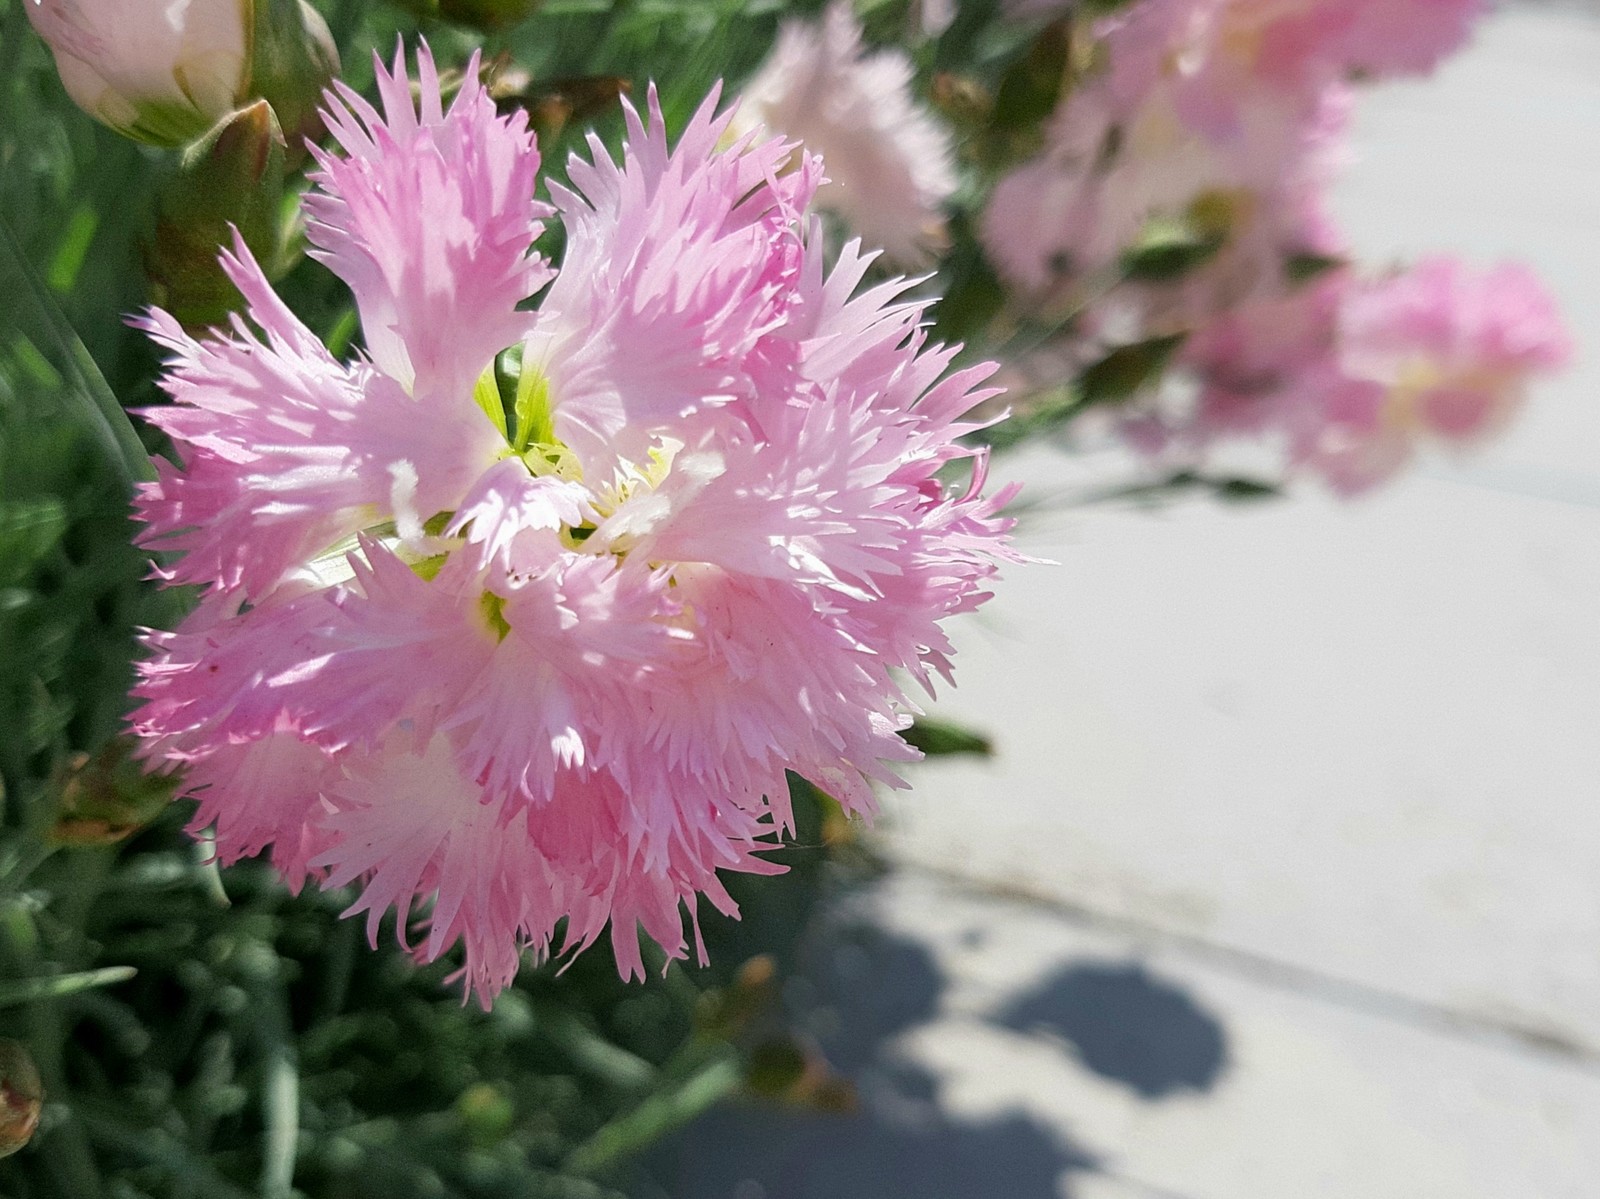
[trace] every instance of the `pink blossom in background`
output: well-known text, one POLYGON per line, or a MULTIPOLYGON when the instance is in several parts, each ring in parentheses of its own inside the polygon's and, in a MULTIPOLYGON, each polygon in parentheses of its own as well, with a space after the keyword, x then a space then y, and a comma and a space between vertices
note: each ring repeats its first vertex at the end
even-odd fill
POLYGON ((710 97, 671 147, 653 93, 644 119, 630 109, 620 163, 594 139, 548 207, 533 200, 539 159, 522 113, 498 118, 471 65, 448 111, 424 47, 416 103, 402 62, 379 74, 382 112, 341 86, 327 121, 341 152, 323 155, 307 208, 315 253, 353 288, 368 355, 339 363, 280 302, 241 243, 224 261, 249 307, 231 326, 196 341, 159 311, 140 322, 167 349, 170 406, 148 412, 183 455, 138 497, 146 545, 182 551, 170 579, 206 589, 200 607, 173 633, 151 633, 132 723, 152 764, 182 766, 197 831, 211 826, 223 862, 266 850, 291 887, 357 885, 371 936, 392 908, 399 936, 422 962, 464 945, 464 984, 485 1003, 513 977, 522 954, 577 951, 609 929, 620 972, 642 972, 638 929, 681 958, 699 895, 733 913, 717 871, 775 872, 763 855, 791 825, 785 770, 797 771, 859 814, 873 811, 872 782, 898 785, 892 764, 917 757, 899 736, 912 710, 892 670, 928 686, 951 669, 941 619, 978 606, 1007 548, 1004 492, 983 495, 983 458, 955 444, 993 366, 950 371, 954 351, 926 343, 923 302, 899 279, 858 290, 871 258, 850 243, 828 267, 810 206, 823 167, 787 142, 730 136, 710 97), (508 418, 490 372, 499 350, 522 347, 517 404, 508 418), (567 232, 560 273, 529 247, 551 219, 567 232), (972 458, 972 484, 949 492, 936 476, 972 458))
MULTIPOLYGON (((1463 42, 1484 5, 1475 0, 1136 0, 1090 26, 1102 61, 1075 83, 1046 125, 1044 150, 1000 180, 981 222, 981 239, 1004 280, 1036 300, 1074 302, 1084 278, 1115 264, 1150 222, 1190 220, 1196 204, 1227 199, 1229 248, 1200 290, 1224 277, 1211 309, 1220 310, 1241 293, 1241 267, 1270 289, 1284 256, 1321 250, 1329 240, 1324 222, 1304 220, 1340 160, 1351 78, 1423 72, 1463 42)), ((1163 309, 1153 323, 1171 324, 1171 312, 1163 309)), ((1189 295, 1179 306, 1193 311, 1197 297, 1189 295)))
MULTIPOLYGON (((1121 91, 1142 86, 1132 81, 1160 70, 1197 78, 1221 60, 1282 84, 1300 86, 1355 72, 1370 75, 1425 73, 1465 43, 1474 21, 1489 10, 1488 0, 1128 0, 1096 22, 1095 37, 1118 43, 1119 64, 1115 67, 1121 91)), ((1012 20, 1025 21, 1071 15, 1077 6, 1069 0, 1004 0, 1002 7, 1012 20)))
POLYGON ((1529 379, 1563 366, 1572 349, 1553 301, 1529 270, 1512 263, 1475 273, 1451 258, 1429 258, 1402 272, 1348 287, 1337 313, 1338 373, 1310 390, 1319 398, 1320 421, 1309 422, 1298 438, 1296 454, 1340 491, 1358 491, 1393 473, 1419 446, 1431 443, 1458 448, 1477 444, 1501 430, 1521 404, 1529 379))
MULTIPOLYGON (((1044 126, 1044 149, 998 180, 979 225, 987 258, 1035 317, 1065 314, 1078 362, 1092 362, 1112 348, 1155 338, 1182 338, 1169 378, 1140 400, 1119 409, 1111 424, 1139 452, 1185 470, 1203 463, 1221 443, 1247 439, 1271 443, 1287 465, 1319 476, 1340 492, 1355 493, 1391 476, 1424 445, 1465 446, 1499 431, 1518 406, 1528 378, 1561 364, 1567 346, 1552 304, 1530 273, 1508 265, 1480 275, 1442 258, 1378 280, 1363 280, 1348 263, 1348 245, 1327 212, 1325 196, 1344 160, 1354 80, 1428 71, 1463 42, 1486 5, 1479 0, 1137 0, 1086 24, 1097 54, 1044 126), (1196 261, 1168 277, 1139 275, 1134 269, 1147 238, 1175 230, 1205 247, 1196 261)), ((1019 17, 1066 11, 1025 1, 1011 6, 1019 17)))
POLYGON ((745 86, 740 123, 760 122, 772 131, 801 142, 825 160, 828 178, 815 193, 817 206, 837 213, 851 232, 898 264, 923 265, 943 239, 943 203, 954 193, 957 183, 949 134, 911 96, 912 64, 900 49, 863 50, 860 24, 847 0, 835 0, 818 23, 786 21, 771 54, 745 86))
MULTIPOLYGON (((1193 0, 1146 0, 1096 25, 1104 62, 1074 86, 1045 125, 1045 148, 1000 179, 980 222, 981 239, 991 260, 1007 283, 1045 304, 1075 303, 1083 290, 1104 290, 1097 275, 1113 268, 1152 223, 1185 223, 1197 218, 1226 238, 1222 261, 1188 291, 1239 293, 1241 275, 1277 274, 1284 255, 1309 251, 1327 238, 1318 221, 1305 219, 1336 162, 1348 104, 1346 89, 1331 82, 1312 88, 1282 88, 1257 76, 1249 59, 1214 29, 1225 9, 1193 0)), ((1171 294, 1155 298, 1164 310, 1151 318, 1154 325, 1171 324, 1173 308, 1214 310, 1226 301, 1171 294)))
POLYGON ((1346 285, 1342 274, 1233 309, 1190 334, 1182 349, 1179 366, 1201 383, 1188 439, 1202 445, 1223 437, 1268 433, 1284 423, 1286 404, 1293 402, 1292 393, 1309 374, 1322 370, 1336 353, 1337 319, 1346 285))
POLYGON ((1114 137, 1116 114, 1109 110, 1102 95, 1086 89, 1073 104, 1058 109, 1046 128, 1048 150, 1004 175, 997 183, 980 217, 980 235, 990 261, 1011 285, 1031 297, 1055 296, 1113 265, 1143 227, 1151 212, 1151 199, 1140 175, 1106 159, 1107 140, 1114 137))
POLYGON ((1146 452, 1192 458, 1233 437, 1280 438, 1290 465, 1316 474, 1341 494, 1356 494, 1390 477, 1428 445, 1465 449, 1497 433, 1518 409, 1530 380, 1565 365, 1571 347, 1552 300, 1528 270, 1510 263, 1478 273, 1448 258, 1434 258, 1381 279, 1365 280, 1342 268, 1271 300, 1246 304, 1191 334, 1179 359, 1179 373, 1196 384, 1190 406, 1129 413, 1129 436, 1146 452))
POLYGON ((1335 57, 1342 70, 1380 77, 1430 73, 1446 56, 1460 49, 1469 38, 1475 21, 1490 11, 1490 0, 1344 0, 1336 6, 1344 18, 1335 41, 1335 57))

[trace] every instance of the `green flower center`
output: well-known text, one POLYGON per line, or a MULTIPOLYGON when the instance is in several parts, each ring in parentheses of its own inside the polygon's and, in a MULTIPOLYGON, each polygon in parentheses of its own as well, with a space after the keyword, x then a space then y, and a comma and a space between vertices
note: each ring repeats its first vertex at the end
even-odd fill
POLYGON ((502 352, 478 379, 474 389, 474 400, 507 442, 507 455, 519 457, 535 477, 554 475, 578 481, 582 478, 581 465, 570 449, 556 437, 549 381, 541 371, 522 362, 522 347, 518 345, 502 352))

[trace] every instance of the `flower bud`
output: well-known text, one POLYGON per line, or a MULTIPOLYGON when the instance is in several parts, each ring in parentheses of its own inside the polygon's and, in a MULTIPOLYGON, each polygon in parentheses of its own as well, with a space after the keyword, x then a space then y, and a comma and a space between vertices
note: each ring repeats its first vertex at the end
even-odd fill
POLYGON ((129 836, 153 820, 171 801, 176 784, 174 777, 147 773, 132 756, 133 742, 122 736, 109 742, 95 755, 80 753, 70 758, 56 774, 56 817, 46 836, 56 844, 83 846, 111 845, 129 836))
POLYGON ((286 144, 291 167, 303 158, 305 140, 315 140, 322 132, 320 110, 322 94, 341 66, 337 49, 324 18, 304 0, 256 0, 250 97, 269 101, 286 144))
POLYGON ((155 230, 144 247, 144 264, 152 289, 152 300, 189 327, 202 328, 221 322, 241 304, 237 289, 218 261, 218 248, 230 244, 235 229, 254 253, 274 274, 287 265, 284 256, 285 231, 280 216, 287 168, 285 141, 272 106, 263 99, 239 111, 186 153, 184 169, 170 180, 160 196, 155 230))
POLYGON ((37 1127, 42 1107, 43 1090, 38 1070, 22 1043, 8 1039, 0 1039, 0 1158, 8 1156, 25 1146, 31 1139, 37 1127))
POLYGON ((249 85, 251 32, 255 0, 22 0, 24 8, 37 31, 51 47, 62 82, 72 99, 91 116, 127 135, 156 145, 179 146, 194 140, 236 107, 249 85))

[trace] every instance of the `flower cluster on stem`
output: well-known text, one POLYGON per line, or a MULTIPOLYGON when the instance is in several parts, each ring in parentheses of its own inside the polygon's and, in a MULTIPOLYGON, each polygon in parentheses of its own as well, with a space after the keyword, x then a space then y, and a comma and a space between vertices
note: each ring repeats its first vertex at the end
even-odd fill
MULTIPOLYGON (((1485 6, 1480 0, 1141 0, 1089 24, 1093 60, 1047 122, 1044 150, 1000 179, 982 219, 983 244, 1001 276, 1032 303, 1066 315, 1089 347, 1182 339, 1164 384, 1122 412, 1120 428, 1141 449, 1187 466, 1217 443, 1245 436, 1275 439, 1291 468, 1309 470, 1343 493, 1362 490, 1393 474, 1421 444, 1466 445, 1501 425, 1534 374, 1561 365, 1569 349, 1554 306, 1530 273, 1507 265, 1481 273, 1439 258, 1374 279, 1356 270, 1324 197, 1342 160, 1353 82, 1426 72, 1462 43, 1485 6)), ((1019 3, 1026 12, 1058 6, 1019 3)))

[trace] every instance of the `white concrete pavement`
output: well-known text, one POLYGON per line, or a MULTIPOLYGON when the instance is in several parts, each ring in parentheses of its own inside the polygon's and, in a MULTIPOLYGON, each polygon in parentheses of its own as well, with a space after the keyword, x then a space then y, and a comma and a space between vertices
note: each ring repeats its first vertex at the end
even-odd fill
MULTIPOLYGON (((897 877, 867 902, 873 919, 888 932, 926 945, 946 982, 936 1016, 893 1040, 887 1050, 936 1076, 945 1113, 976 1126, 1018 1110, 1061 1132, 1096 1159, 1093 1168, 1059 1177, 1058 1194, 1076 1199, 1156 1199, 1593 1199, 1600 1189, 1600 1073, 1504 1039, 1431 1023, 1428 1014, 1185 944, 1096 925, 1015 900, 978 896, 915 874, 897 877)), ((1011 1199, 1002 1165, 989 1195, 1011 1199)))

